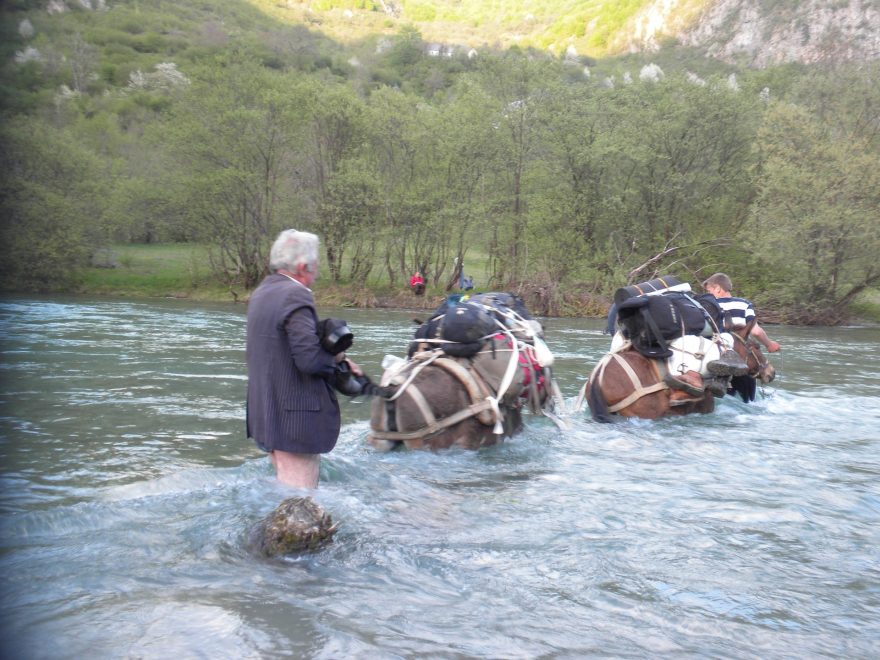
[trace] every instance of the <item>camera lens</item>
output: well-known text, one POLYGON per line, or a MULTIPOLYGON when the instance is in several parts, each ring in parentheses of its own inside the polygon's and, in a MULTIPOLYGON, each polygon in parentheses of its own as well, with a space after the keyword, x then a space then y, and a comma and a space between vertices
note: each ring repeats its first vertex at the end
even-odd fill
POLYGON ((326 350, 334 355, 345 351, 353 345, 353 334, 344 322, 340 322, 342 325, 334 325, 328 329, 327 333, 323 339, 323 346, 326 350))

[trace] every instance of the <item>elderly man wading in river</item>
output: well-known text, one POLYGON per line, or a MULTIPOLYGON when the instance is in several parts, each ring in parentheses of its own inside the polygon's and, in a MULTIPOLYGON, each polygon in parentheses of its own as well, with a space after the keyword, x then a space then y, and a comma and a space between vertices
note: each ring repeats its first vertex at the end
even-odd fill
MULTIPOLYGON (((252 294, 248 303, 246 349, 248 375, 246 428, 248 437, 254 439, 258 447, 270 455, 280 482, 297 488, 315 488, 318 482, 320 455, 334 449, 340 429, 340 409, 331 383, 336 371, 336 364, 346 359, 344 352, 334 355, 321 346, 317 332, 318 318, 311 289, 318 272, 318 236, 290 229, 282 232, 271 247, 268 275, 252 294)), ((353 373, 363 375, 359 367, 348 359, 353 373)))

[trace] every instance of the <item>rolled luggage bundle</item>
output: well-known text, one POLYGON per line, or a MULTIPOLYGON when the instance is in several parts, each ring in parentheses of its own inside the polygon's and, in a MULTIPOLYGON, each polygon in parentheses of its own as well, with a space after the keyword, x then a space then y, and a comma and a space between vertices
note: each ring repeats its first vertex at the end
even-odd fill
POLYGON ((467 357, 475 354, 482 348, 489 336, 493 335, 496 328, 495 320, 486 310, 482 304, 465 301, 456 304, 447 310, 441 322, 439 331, 440 337, 448 343, 441 344, 442 350, 447 354, 454 357, 467 357))
POLYGON ((690 284, 681 282, 677 277, 667 275, 636 284, 630 285, 617 289, 614 295, 614 303, 619 305, 630 298, 642 295, 648 295, 663 291, 691 291, 690 284))

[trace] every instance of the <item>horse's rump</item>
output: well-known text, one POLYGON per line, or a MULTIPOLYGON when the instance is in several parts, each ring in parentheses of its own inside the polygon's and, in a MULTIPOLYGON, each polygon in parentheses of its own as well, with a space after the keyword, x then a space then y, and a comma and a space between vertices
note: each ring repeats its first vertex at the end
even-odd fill
POLYGON ((594 421, 611 422, 611 414, 618 414, 625 417, 636 417, 651 419, 670 414, 683 414, 693 412, 710 412, 714 407, 714 397, 708 393, 701 397, 691 397, 673 398, 673 393, 663 381, 666 368, 665 361, 647 358, 635 350, 631 349, 607 354, 593 370, 588 383, 587 401, 594 421))
POLYGON ((457 444, 471 447, 492 444, 520 429, 522 404, 527 401, 534 413, 542 412, 550 390, 557 392, 551 378, 552 355, 540 339, 541 325, 530 318, 521 300, 510 294, 486 293, 467 298, 451 297, 438 308, 428 321, 421 323, 408 349, 408 359, 388 368, 381 379, 382 385, 394 387, 397 393, 386 401, 373 403, 371 443, 377 446, 381 443, 441 447, 457 444))
MULTIPOLYGON (((371 441, 380 440, 405 443, 409 447, 429 446, 433 448, 443 448, 455 445, 473 448, 494 444, 504 436, 519 430, 520 420, 517 407, 509 402, 508 396, 503 396, 499 402, 493 367, 504 360, 499 353, 497 362, 488 356, 483 361, 482 376, 470 360, 445 356, 440 350, 428 353, 421 353, 395 370, 387 370, 380 382, 398 387, 398 393, 390 400, 374 400, 371 418, 371 441)), ((511 389, 514 401, 523 388, 520 383, 511 389)))

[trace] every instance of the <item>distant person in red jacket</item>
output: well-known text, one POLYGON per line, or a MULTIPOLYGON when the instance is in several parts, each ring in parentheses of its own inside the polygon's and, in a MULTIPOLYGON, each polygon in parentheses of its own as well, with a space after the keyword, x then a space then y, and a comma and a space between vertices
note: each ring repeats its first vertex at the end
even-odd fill
POLYGON ((410 282, 410 286, 415 295, 423 295, 425 291, 425 283, 424 279, 419 271, 416 271, 411 278, 410 282))

